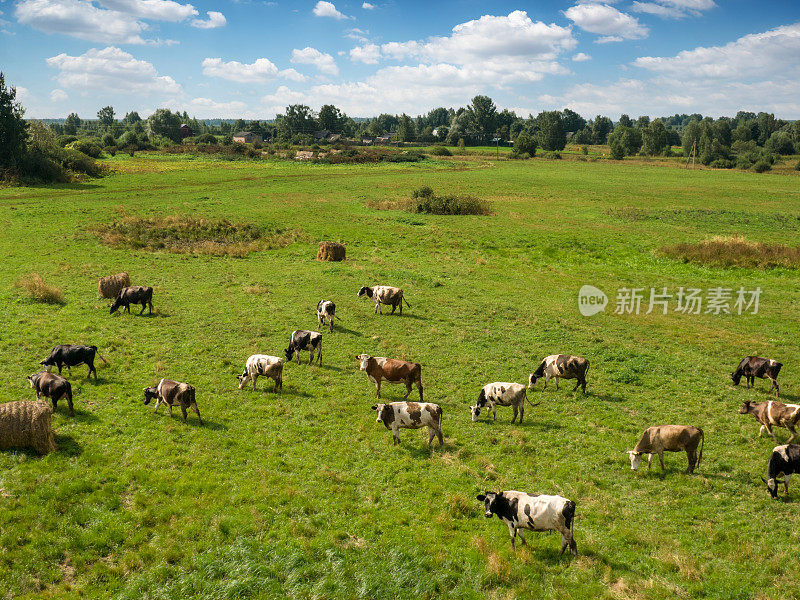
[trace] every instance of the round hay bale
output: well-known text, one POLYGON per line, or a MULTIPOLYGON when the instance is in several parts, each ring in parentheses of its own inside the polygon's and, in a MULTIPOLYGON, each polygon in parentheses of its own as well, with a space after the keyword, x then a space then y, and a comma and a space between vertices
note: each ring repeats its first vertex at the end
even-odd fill
POLYGON ((56 446, 51 425, 51 417, 53 410, 50 404, 44 401, 14 401, 0 404, 0 449, 30 447, 36 450, 39 454, 43 455, 56 450, 56 446))
POLYGON ((131 284, 128 272, 123 272, 110 276, 100 278, 98 282, 98 290, 101 297, 108 299, 115 299, 122 288, 130 286, 131 284))
POLYGON ((317 260, 328 261, 341 261, 345 259, 346 249, 343 243, 329 241, 321 241, 319 244, 317 260))

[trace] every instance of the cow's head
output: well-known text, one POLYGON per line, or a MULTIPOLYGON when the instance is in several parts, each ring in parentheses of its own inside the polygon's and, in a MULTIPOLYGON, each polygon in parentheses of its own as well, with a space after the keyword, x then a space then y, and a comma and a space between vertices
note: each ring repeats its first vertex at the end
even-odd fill
POLYGON ((373 295, 373 289, 370 287, 363 286, 359 291, 357 294, 357 297, 362 297, 360 296, 366 295, 371 298, 373 295))
POLYGON ((40 362, 40 366, 41 365, 49 367, 54 365, 55 363, 55 361, 49 358, 46 359, 40 362))
POLYGON ((626 452, 628 453, 631 465, 631 470, 637 470, 640 464, 643 453, 634 450, 630 450, 626 452))
POLYGON ((768 491, 773 499, 778 500, 778 484, 784 483, 784 481, 774 478, 764 479, 762 476, 761 479, 766 485, 768 491))
POLYGON ((752 412, 752 405, 751 401, 744 401, 738 412, 740 413, 738 414, 747 414, 751 412, 752 412))
POLYGON ((360 361, 360 370, 362 371, 366 371, 367 369, 368 363, 371 357, 370 355, 366 354, 361 354, 357 356, 356 355, 356 359, 360 361))
POLYGON ((248 380, 249 379, 246 369, 243 373, 237 376, 239 382, 238 389, 242 389, 248 380))
POLYGON ((384 423, 387 428, 391 425, 390 424, 394 419, 394 413, 392 407, 388 404, 383 403, 372 406, 372 410, 376 410, 376 423, 384 423))
POLYGON ((534 373, 530 373, 529 376, 528 389, 533 389, 539 377, 534 373))
POLYGON ((291 345, 286 349, 284 351, 285 355, 287 359, 287 361, 291 361, 295 351, 293 346, 291 345))
POLYGON ((498 493, 486 491, 484 494, 479 494, 476 498, 479 502, 484 502, 485 506, 485 518, 491 518, 496 511, 498 499, 504 499, 502 491, 498 493))
POLYGON ((28 376, 27 379, 31 388, 35 388, 35 381, 37 377, 36 375, 31 375, 33 376, 28 376))
POLYGON ((110 308, 110 314, 112 314, 118 310, 119 308, 123 306, 123 301, 122 303, 121 297, 118 296, 110 308))
POLYGON ((740 371, 736 371, 731 373, 731 378, 734 384, 734 385, 738 385, 740 381, 742 375, 740 371))
POLYGON ((480 414, 481 410, 481 406, 475 405, 470 407, 472 419, 473 423, 474 422, 478 421, 480 414))
POLYGON ((157 398, 158 392, 156 387, 148 387, 144 389, 144 399, 143 401, 144 405, 148 405, 152 399, 157 398))

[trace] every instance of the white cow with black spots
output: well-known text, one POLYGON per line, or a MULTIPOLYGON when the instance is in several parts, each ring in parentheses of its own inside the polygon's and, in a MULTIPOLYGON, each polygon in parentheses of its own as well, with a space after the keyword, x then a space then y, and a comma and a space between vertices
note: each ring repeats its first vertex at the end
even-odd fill
POLYGON ((330 325, 330 332, 333 332, 335 313, 336 308, 334 302, 326 300, 320 300, 317 306, 317 314, 319 327, 322 328, 326 320, 328 320, 330 325))
POLYGON ((255 390, 258 377, 261 376, 272 378, 275 383, 275 390, 282 389, 282 374, 284 363, 283 358, 260 354, 256 354, 251 356, 247 359, 244 372, 238 376, 239 384, 239 389, 243 389, 246 385, 248 381, 252 381, 253 389, 255 390))
POLYGON ((491 411, 496 422, 496 406, 513 406, 512 424, 516 420, 518 413, 521 424, 524 416, 524 403, 526 399, 533 408, 540 403, 534 404, 527 399, 527 391, 525 386, 519 383, 495 382, 483 386, 476 403, 471 409, 472 421, 478 421, 481 411, 485 408, 487 412, 491 411))

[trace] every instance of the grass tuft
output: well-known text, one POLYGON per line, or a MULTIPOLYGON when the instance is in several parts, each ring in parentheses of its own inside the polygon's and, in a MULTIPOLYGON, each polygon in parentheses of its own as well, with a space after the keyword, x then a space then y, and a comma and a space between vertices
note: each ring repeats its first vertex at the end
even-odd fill
POLYGON ((17 287, 22 288, 32 300, 43 303, 64 305, 63 295, 61 289, 46 284, 38 273, 32 273, 20 278, 17 283, 17 287))
POLYGON ((236 224, 224 219, 209 219, 184 216, 167 216, 154 218, 126 217, 121 220, 95 228, 95 232, 104 244, 111 246, 118 246, 155 251, 162 250, 175 253, 189 253, 242 258, 253 252, 287 246, 302 236, 298 230, 268 229, 250 224, 236 224))
POLYGON ((768 244, 749 241, 740 236, 725 237, 721 236, 716 236, 708 240, 696 243, 684 243, 661 247, 661 253, 669 257, 688 262, 696 263, 720 267, 738 267, 768 269, 777 267, 796 268, 800 267, 800 247, 795 247, 778 244, 768 244))
POLYGON ((488 215, 492 213, 490 204, 486 201, 469 196, 459 196, 453 195, 437 196, 431 187, 425 186, 414 191, 412 195, 412 202, 410 208, 411 212, 441 215, 488 215))

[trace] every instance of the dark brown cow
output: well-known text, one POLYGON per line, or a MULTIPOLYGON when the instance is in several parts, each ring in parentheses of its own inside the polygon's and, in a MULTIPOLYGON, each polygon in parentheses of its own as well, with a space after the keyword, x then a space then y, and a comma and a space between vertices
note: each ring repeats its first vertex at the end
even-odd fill
POLYGON ((628 452, 632 470, 637 470, 643 454, 648 454, 648 471, 650 468, 653 454, 658 454, 662 472, 665 468, 663 458, 664 451, 677 452, 686 451, 688 459, 688 467, 685 473, 691 474, 702 458, 702 450, 704 443, 704 434, 702 429, 692 426, 673 425, 653 426, 645 430, 634 450, 628 452), (700 451, 698 457, 697 450, 700 445, 700 451))
POLYGON ((28 381, 31 387, 35 390, 37 399, 43 396, 50 398, 52 402, 54 412, 56 411, 58 400, 66 397, 69 408, 70 416, 74 416, 74 412, 71 385, 69 381, 59 375, 44 371, 28 376, 28 381))
POLYGON ((761 437, 765 429, 773 438, 777 442, 777 438, 772 430, 773 425, 787 428, 792 434, 787 443, 791 442, 797 434, 795 427, 800 419, 800 405, 792 404, 786 404, 776 401, 768 401, 756 403, 745 401, 739 411, 739 414, 751 414, 761 425, 759 432, 759 437, 761 437))
POLYGON ((737 368, 731 375, 734 385, 738 385, 743 375, 746 379, 747 387, 750 388, 754 383, 756 377, 764 379, 769 379, 772 383, 770 391, 774 389, 777 397, 779 394, 779 386, 777 382, 777 377, 783 365, 775 360, 771 359, 754 356, 748 356, 741 360, 737 368))
POLYGON ((190 406, 197 415, 201 426, 203 424, 195 398, 195 388, 188 384, 166 379, 162 379, 157 386, 144 388, 144 405, 149 404, 152 399, 156 399, 155 413, 162 403, 168 405, 170 417, 172 414, 172 406, 179 405, 181 409, 183 417, 183 423, 187 423, 187 410, 190 406))
POLYGON ((110 309, 110 314, 112 314, 117 310, 122 307, 130 314, 130 304, 142 304, 142 309, 139 314, 143 314, 145 308, 149 306, 149 314, 152 314, 152 300, 153 288, 144 286, 132 286, 122 288, 110 309))
POLYGON ((381 382, 384 380, 390 383, 405 383, 407 391, 403 399, 408 398, 414 383, 418 386, 420 401, 423 402, 423 387, 421 383, 421 364, 382 357, 373 357, 366 354, 362 354, 356 357, 360 362, 360 370, 365 371, 371 381, 376 385, 378 398, 380 398, 381 382))

